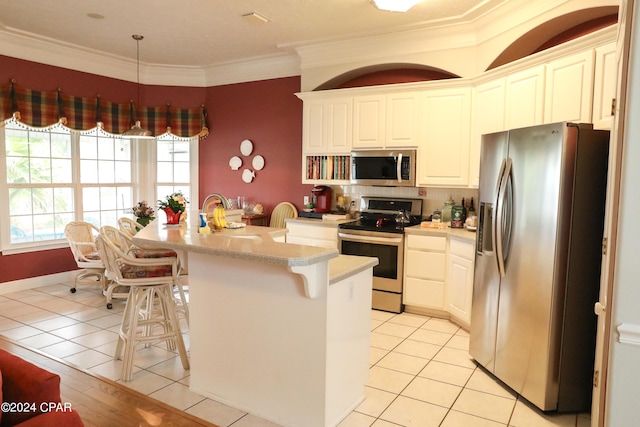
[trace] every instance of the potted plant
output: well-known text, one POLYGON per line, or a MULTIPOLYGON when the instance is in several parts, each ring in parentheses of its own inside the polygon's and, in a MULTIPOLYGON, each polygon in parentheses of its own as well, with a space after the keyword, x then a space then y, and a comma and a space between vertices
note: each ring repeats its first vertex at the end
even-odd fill
POLYGON ((158 208, 165 211, 167 218, 167 224, 178 224, 183 217, 185 213, 188 201, 180 190, 165 197, 165 199, 157 201, 158 208))
POLYGON ((137 203, 137 205, 132 208, 132 212, 136 218, 136 221, 144 227, 148 225, 150 221, 154 220, 155 218, 154 214, 155 212, 153 208, 149 206, 147 200, 142 201, 137 203))

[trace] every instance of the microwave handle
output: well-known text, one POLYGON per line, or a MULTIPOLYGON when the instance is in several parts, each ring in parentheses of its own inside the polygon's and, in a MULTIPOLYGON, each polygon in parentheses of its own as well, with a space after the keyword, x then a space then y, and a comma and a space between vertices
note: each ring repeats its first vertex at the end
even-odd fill
POLYGON ((398 182, 402 182, 402 154, 400 153, 398 154, 397 163, 397 178, 398 182))

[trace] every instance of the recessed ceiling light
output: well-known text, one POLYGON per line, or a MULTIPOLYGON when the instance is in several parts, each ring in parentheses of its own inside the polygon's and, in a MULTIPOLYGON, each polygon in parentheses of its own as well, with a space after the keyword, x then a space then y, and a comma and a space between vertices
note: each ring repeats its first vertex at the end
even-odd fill
POLYGON ((378 9, 390 11, 401 12, 406 12, 422 0, 372 0, 375 5, 378 9))
POLYGON ((97 13, 88 13, 87 16, 93 19, 103 19, 106 17, 102 15, 97 13))
POLYGON ((253 23, 257 23, 261 24, 270 22, 270 19, 267 18, 254 11, 254 12, 242 15, 243 18, 248 21, 253 23))

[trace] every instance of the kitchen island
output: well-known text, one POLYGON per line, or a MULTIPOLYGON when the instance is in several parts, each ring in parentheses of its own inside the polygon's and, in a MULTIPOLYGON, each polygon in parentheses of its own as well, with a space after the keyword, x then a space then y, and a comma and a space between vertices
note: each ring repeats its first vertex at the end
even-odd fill
POLYGON ((372 269, 378 263, 376 258, 342 256, 337 250, 278 242, 286 233, 286 229, 252 226, 209 234, 199 234, 195 223, 169 229, 156 220, 136 235, 133 242, 144 246, 169 248, 186 252, 188 261, 190 324, 190 390, 285 426, 335 426, 364 399, 364 386, 368 378, 372 269))

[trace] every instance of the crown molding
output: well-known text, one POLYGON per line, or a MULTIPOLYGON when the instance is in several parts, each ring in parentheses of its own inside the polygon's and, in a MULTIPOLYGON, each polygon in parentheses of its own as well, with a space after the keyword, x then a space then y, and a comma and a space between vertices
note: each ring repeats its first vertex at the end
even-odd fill
MULTIPOLYGON (((0 54, 11 57, 92 74, 133 82, 137 82, 137 61, 83 48, 13 30, 7 27, 0 29, 0 54)), ((140 84, 155 85, 202 87, 300 75, 299 59, 294 53, 285 55, 258 57, 230 63, 216 64, 205 67, 187 66, 174 66, 159 64, 140 63, 140 84)))
POLYGON ((279 78, 298 76, 301 74, 300 63, 299 57, 295 54, 284 54, 286 55, 269 56, 250 58, 246 60, 230 62, 208 66, 204 69, 206 86, 213 86, 279 78))

